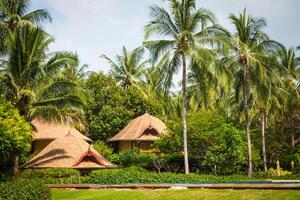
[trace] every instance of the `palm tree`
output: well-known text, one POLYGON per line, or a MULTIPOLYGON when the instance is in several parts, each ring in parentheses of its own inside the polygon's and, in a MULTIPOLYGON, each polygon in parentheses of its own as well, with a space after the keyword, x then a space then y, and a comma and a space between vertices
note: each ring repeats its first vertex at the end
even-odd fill
POLYGON ((68 79, 77 83, 82 83, 83 80, 90 75, 91 72, 89 71, 85 71, 87 70, 89 66, 86 64, 85 64, 81 66, 80 67, 78 55, 77 54, 73 54, 75 55, 71 57, 74 57, 73 62, 69 63, 71 62, 66 63, 66 67, 65 65, 62 71, 63 78, 64 77, 68 79))
POLYGON ((252 176, 253 171, 252 154, 252 147, 250 131, 249 102, 248 101, 251 94, 251 90, 255 84, 253 81, 253 77, 257 77, 261 83, 267 76, 266 69, 272 67, 268 65, 270 51, 277 48, 280 46, 277 42, 270 40, 268 36, 261 30, 267 25, 263 19, 257 19, 247 14, 246 9, 238 16, 230 15, 230 19, 235 29, 235 31, 232 37, 232 50, 229 55, 230 56, 224 58, 223 62, 230 66, 234 71, 235 77, 235 89, 236 97, 238 97, 242 88, 243 106, 247 138, 248 156, 248 177, 252 176))
POLYGON ((147 62, 148 64, 148 60, 143 60, 144 50, 141 46, 131 51, 128 51, 124 46, 122 50, 122 55, 117 55, 116 58, 116 62, 115 62, 107 56, 105 55, 101 55, 101 57, 107 61, 111 66, 110 74, 114 77, 117 82, 121 84, 124 89, 126 89, 130 86, 132 86, 139 90, 142 94, 146 96, 146 95, 139 85, 141 83, 146 67, 147 62))
POLYGON ((162 56, 167 53, 170 57, 169 65, 165 66, 164 71, 164 78, 163 82, 166 88, 171 87, 173 75, 177 73, 179 70, 180 65, 182 65, 182 107, 183 129, 184 151, 184 158, 185 174, 189 173, 188 151, 187 130, 187 66, 191 60, 199 65, 206 66, 206 63, 211 63, 210 67, 213 67, 214 63, 215 52, 207 47, 212 43, 220 44, 225 33, 224 29, 215 23, 215 17, 210 11, 202 8, 197 10, 195 0, 168 0, 170 12, 156 5, 150 7, 150 15, 153 19, 145 26, 145 40, 144 44, 150 51, 153 64, 162 56), (165 39, 157 39, 149 40, 150 36, 160 35, 165 39))
POLYGON ((36 26, 41 22, 45 20, 51 21, 51 18, 49 14, 46 10, 42 9, 34 10, 36 11, 29 12, 29 8, 31 4, 31 0, 1 0, 0 3, 0 52, 3 56, 7 51, 7 39, 10 31, 14 32, 18 27, 20 25, 25 25, 36 26))
POLYGON ((8 53, 9 57, 4 65, 3 80, 1 81, 0 90, 13 105, 19 109, 21 115, 25 116, 28 121, 39 117, 45 120, 52 120, 68 122, 78 119, 74 113, 79 112, 85 101, 85 97, 76 83, 58 76, 63 67, 76 61, 76 58, 73 54, 65 52, 59 52, 47 54, 48 46, 53 40, 51 36, 39 29, 28 26, 22 26, 17 29, 15 34, 10 38, 8 45, 8 53))

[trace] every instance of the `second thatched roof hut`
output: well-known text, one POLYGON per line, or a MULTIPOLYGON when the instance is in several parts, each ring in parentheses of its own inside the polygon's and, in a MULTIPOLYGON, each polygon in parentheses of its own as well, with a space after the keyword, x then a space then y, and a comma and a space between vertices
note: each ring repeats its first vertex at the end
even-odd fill
POLYGON ((165 133, 167 130, 167 126, 158 118, 147 113, 143 115, 136 118, 129 122, 130 123, 117 134, 108 141, 111 143, 116 143, 116 151, 122 152, 123 151, 129 150, 135 147, 141 152, 151 151, 153 150, 152 145, 154 141, 158 140, 160 135, 165 133))

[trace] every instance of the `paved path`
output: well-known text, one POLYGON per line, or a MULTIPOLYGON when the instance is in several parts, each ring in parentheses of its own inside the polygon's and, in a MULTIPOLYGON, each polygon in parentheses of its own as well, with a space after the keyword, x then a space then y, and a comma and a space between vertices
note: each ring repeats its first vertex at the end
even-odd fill
POLYGON ((300 190, 300 183, 297 183, 297 181, 293 181, 285 182, 287 181, 280 182, 276 182, 272 183, 271 181, 267 183, 251 183, 253 184, 247 183, 218 183, 210 184, 212 183, 206 184, 207 183, 201 184, 111 184, 107 185, 97 184, 53 184, 47 185, 51 188, 57 188, 66 189, 70 188, 77 189, 168 189, 172 187, 200 188, 215 189, 263 189, 286 190, 300 190))

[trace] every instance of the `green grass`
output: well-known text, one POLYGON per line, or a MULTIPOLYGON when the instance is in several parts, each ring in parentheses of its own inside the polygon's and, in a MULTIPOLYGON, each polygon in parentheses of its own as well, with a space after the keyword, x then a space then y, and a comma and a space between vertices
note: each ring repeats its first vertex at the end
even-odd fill
POLYGON ((300 199, 300 191, 292 190, 219 190, 197 189, 192 189, 188 190, 174 191, 166 190, 101 190, 52 190, 53 200, 166 200, 189 200, 194 199, 203 200, 201 199, 210 200, 234 200, 238 199, 245 200, 257 200, 261 199, 266 200, 295 200, 300 199))

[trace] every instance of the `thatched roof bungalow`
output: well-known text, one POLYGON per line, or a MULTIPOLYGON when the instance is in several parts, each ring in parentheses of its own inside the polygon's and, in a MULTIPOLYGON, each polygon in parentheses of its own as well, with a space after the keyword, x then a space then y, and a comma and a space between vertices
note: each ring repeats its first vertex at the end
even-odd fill
POLYGON ((151 146, 153 142, 160 138, 158 137, 167 131, 166 125, 158 118, 147 113, 141 116, 140 116, 129 122, 130 123, 117 134, 109 140, 110 143, 114 143, 116 147, 116 151, 120 152, 129 150, 135 147, 141 152, 153 151, 153 148, 151 146))
POLYGON ((76 137, 80 139, 84 140, 88 142, 91 142, 92 140, 79 132, 78 130, 66 124, 54 123, 49 123, 36 119, 34 119, 31 123, 34 128, 33 141, 33 151, 36 153, 41 151, 42 150, 49 144, 56 139, 61 138, 68 134, 70 132, 76 137))
POLYGON ((74 133, 70 132, 65 136, 55 140, 48 145, 28 162, 22 165, 21 168, 66 168, 87 169, 91 169, 106 168, 113 167, 112 163, 111 163, 94 149, 89 143, 82 139, 77 137, 74 133))

